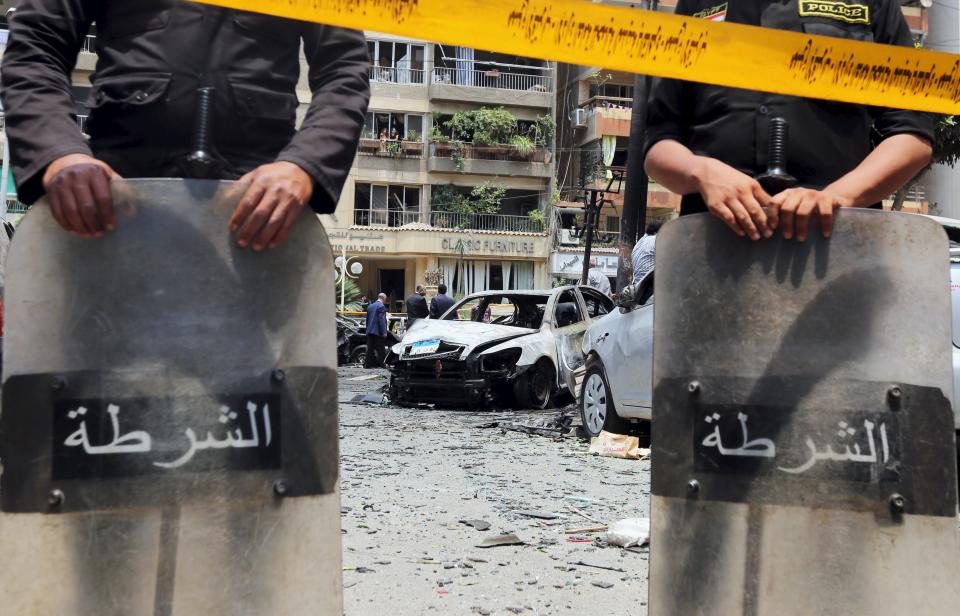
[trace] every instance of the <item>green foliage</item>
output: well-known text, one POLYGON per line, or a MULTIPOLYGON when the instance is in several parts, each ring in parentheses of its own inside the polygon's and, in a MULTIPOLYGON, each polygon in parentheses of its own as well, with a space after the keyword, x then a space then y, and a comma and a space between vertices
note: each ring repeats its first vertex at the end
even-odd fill
POLYGON ((474 213, 483 214, 491 214, 499 212, 501 205, 501 201, 506 192, 507 188, 487 182, 487 183, 475 187, 471 192, 471 197, 470 201, 474 213))
MULTIPOLYGON (((345 303, 341 310, 350 311, 357 311, 361 310, 360 298, 362 297, 362 291, 357 281, 347 276, 344 283, 344 295, 345 303)), ((340 306, 341 290, 341 286, 338 282, 335 286, 335 292, 336 304, 340 306)))
POLYGON ((550 201, 551 205, 557 205, 562 199, 560 188, 555 186, 551 193, 550 201))
POLYGON ((515 135, 510 139, 510 144, 521 157, 528 157, 533 154, 536 148, 533 140, 529 137, 522 135, 515 135))
POLYGON ((400 142, 396 141, 391 141, 386 144, 386 151, 388 155, 395 157, 400 157, 403 155, 402 146, 400 142))
POLYGON ((545 115, 539 117, 530 127, 528 134, 535 144, 539 146, 547 146, 554 136, 556 131, 556 121, 552 116, 545 115))
POLYGON ((462 172, 464 171, 465 163, 465 146, 463 142, 458 140, 452 141, 451 158, 457 171, 462 172))
POLYGON ((469 199, 452 184, 434 186, 431 197, 431 206, 434 211, 464 213, 470 210, 469 203, 469 199))
POLYGON ((957 122, 957 116, 939 116, 935 129, 935 137, 933 147, 933 162, 953 167, 960 158, 960 123, 957 122))
POLYGON ((483 107, 479 109, 458 112, 442 124, 451 138, 466 142, 471 142, 476 145, 492 145, 508 143, 517 131, 517 120, 509 111, 502 107, 493 108, 483 107))
POLYGON ((439 125, 435 124, 431 127, 430 136, 431 141, 444 143, 449 141, 449 137, 443 133, 439 125))
POLYGON ((417 131, 412 129, 407 132, 406 137, 406 141, 417 142, 422 142, 422 135, 417 131))
POLYGON ((546 218, 543 212, 538 209, 533 209, 528 214, 528 218, 534 223, 542 228, 546 222, 546 218))

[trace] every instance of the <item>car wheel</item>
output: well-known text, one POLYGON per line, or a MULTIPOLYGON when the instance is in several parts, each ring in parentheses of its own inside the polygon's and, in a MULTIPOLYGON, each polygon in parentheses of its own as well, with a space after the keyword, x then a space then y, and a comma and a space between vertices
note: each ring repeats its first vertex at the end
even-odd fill
POLYGON ((581 417, 584 429, 590 437, 598 436, 602 430, 615 433, 625 433, 627 425, 617 414, 612 396, 602 363, 595 361, 588 367, 581 390, 580 403, 581 417))
POLYGON ((524 374, 514 382, 513 391, 518 408, 543 409, 548 406, 554 392, 555 387, 553 367, 542 361, 533 366, 524 374))
POLYGON ((354 364, 365 364, 366 346, 362 345, 355 348, 350 354, 349 363, 354 364))

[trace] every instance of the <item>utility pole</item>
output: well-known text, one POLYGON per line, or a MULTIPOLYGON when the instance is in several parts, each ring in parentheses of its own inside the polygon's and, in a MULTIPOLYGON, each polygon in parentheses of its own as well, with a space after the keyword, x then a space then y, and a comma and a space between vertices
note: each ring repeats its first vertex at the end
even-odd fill
MULTIPOLYGON (((640 232, 645 224, 648 201, 648 178, 644 170, 644 147, 650 77, 638 74, 635 78, 626 176, 627 184, 624 190, 624 199, 618 243, 618 268, 616 289, 618 293, 627 285, 632 282, 632 269, 631 254, 640 232)), ((641 6, 643 10, 657 10, 659 0, 643 0, 641 6)))

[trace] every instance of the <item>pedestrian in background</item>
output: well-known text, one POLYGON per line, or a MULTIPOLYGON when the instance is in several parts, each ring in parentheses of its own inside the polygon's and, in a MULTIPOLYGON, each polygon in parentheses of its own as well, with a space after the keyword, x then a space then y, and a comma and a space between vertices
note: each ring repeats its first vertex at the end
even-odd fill
POLYGON ((639 284, 648 273, 654 270, 655 264, 655 247, 656 235, 662 225, 662 221, 653 221, 646 226, 645 234, 637 243, 632 251, 631 257, 633 272, 633 285, 639 284))
POLYGON ((426 298, 425 299, 426 291, 425 286, 417 284, 415 293, 411 294, 406 300, 407 325, 406 329, 409 330, 418 319, 427 318, 430 314, 426 298))
POLYGON ((385 304, 387 297, 385 293, 380 293, 377 300, 370 304, 367 310, 366 333, 367 348, 365 356, 364 367, 369 368, 382 366, 384 357, 385 343, 387 332, 387 312, 385 304))
MULTIPOLYGON (((435 319, 439 319, 455 304, 454 300, 447 295, 447 286, 441 283, 438 287, 438 295, 433 298, 430 305, 430 318, 435 319)), ((456 318, 455 314, 452 319, 456 318)))
POLYGON ((598 263, 595 258, 591 258, 590 263, 590 269, 588 270, 587 285, 598 290, 608 297, 611 295, 611 286, 608 278, 598 267, 598 263))

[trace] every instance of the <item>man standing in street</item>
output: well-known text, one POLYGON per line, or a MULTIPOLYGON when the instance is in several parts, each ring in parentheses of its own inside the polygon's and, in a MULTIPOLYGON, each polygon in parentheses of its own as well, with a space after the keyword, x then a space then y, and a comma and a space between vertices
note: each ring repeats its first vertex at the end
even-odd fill
MULTIPOLYGON (((455 303, 453 299, 447 296, 447 286, 442 283, 438 285, 438 295, 431 299, 429 315, 431 319, 440 319, 455 303)), ((457 317, 454 316, 447 320, 452 320, 457 317)))
POLYGON ((384 347, 387 334, 387 313, 385 305, 387 297, 384 293, 380 293, 377 300, 370 304, 367 309, 366 330, 366 339, 367 347, 365 357, 364 368, 381 367, 385 356, 384 347))
POLYGON ((599 268, 597 258, 590 258, 590 269, 588 270, 587 285, 596 289, 608 297, 611 295, 611 287, 609 279, 599 268))
POLYGON ((429 315, 429 310, 426 298, 425 299, 426 291, 425 286, 417 284, 415 292, 406 299, 406 305, 407 321, 406 326, 408 330, 419 319, 427 318, 429 315))
POLYGON ((662 225, 662 221, 652 221, 647 225, 644 236, 640 238, 632 251, 631 257, 633 272, 633 285, 639 284, 648 273, 654 270, 655 264, 655 249, 656 235, 662 225))
MULTIPOLYGON (((782 95, 661 78, 652 88, 648 116, 645 168, 651 178, 682 197, 681 215, 709 211, 739 235, 755 240, 771 237, 778 228, 786 239, 805 240, 810 220, 816 218, 825 237, 832 233, 835 209, 842 207, 876 207, 929 163, 932 151, 933 123, 930 114, 782 95), (755 178, 766 171, 770 120, 783 117, 791 130, 786 146, 787 172, 798 181, 797 186, 770 195, 755 178)), ((898 1, 872 0, 847 5, 859 9, 857 20, 813 2, 733 0, 720 5, 713 0, 679 0, 675 14, 855 40, 912 47, 914 42, 898 1)))
POLYGON ((47 193, 52 215, 65 230, 86 237, 99 237, 116 226, 109 181, 121 177, 163 177, 237 179, 248 185, 228 225, 239 246, 261 250, 282 244, 307 204, 319 213, 332 213, 354 157, 369 98, 368 51, 361 32, 177 0, 21 0, 2 61, 2 97, 18 195, 29 205, 47 193), (88 142, 74 120, 70 74, 90 26, 96 22, 98 59, 89 99, 88 142), (312 99, 299 131, 295 127, 301 43, 308 63, 312 99))

